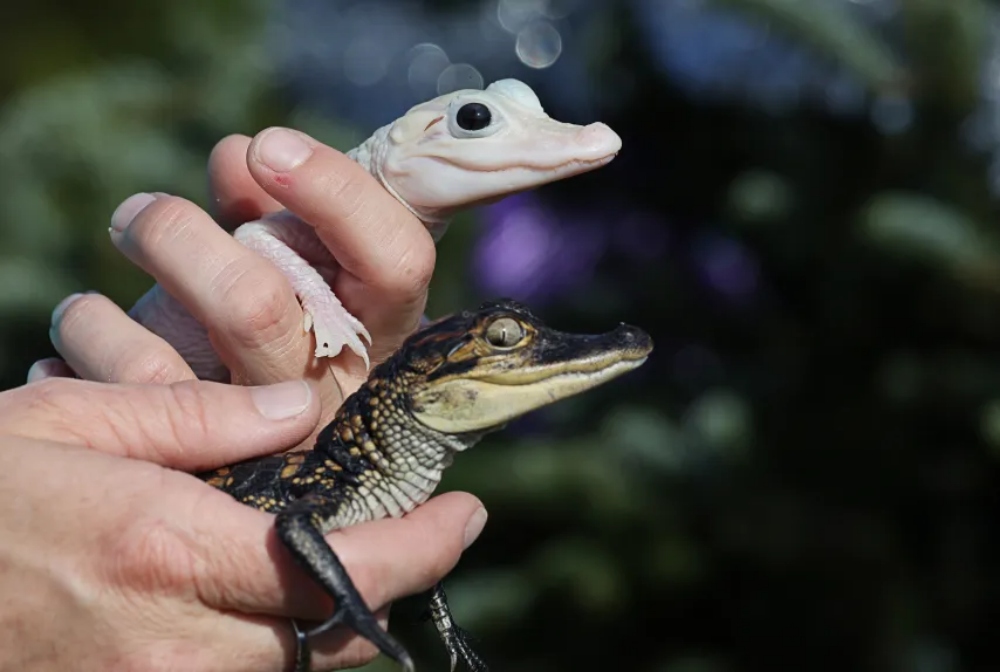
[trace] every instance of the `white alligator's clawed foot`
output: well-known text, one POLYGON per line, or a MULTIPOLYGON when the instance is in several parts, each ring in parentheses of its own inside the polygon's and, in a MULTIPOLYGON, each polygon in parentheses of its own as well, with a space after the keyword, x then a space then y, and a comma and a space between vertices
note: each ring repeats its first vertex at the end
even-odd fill
POLYGON ((303 304, 304 316, 304 331, 313 331, 316 342, 315 357, 336 357, 345 346, 364 361, 366 370, 370 369, 370 360, 366 346, 360 338, 364 338, 370 347, 372 341, 369 333, 362 323, 338 302, 325 302, 320 307, 303 304))

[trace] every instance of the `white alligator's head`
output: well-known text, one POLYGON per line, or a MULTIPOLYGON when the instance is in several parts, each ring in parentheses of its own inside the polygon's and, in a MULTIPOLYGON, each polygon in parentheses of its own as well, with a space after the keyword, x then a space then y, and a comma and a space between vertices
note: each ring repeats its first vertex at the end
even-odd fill
POLYGON ((490 202, 511 194, 588 171, 604 165, 614 158, 621 147, 621 138, 602 122, 583 126, 557 121, 546 114, 532 89, 516 79, 504 79, 493 83, 483 90, 462 90, 443 95, 414 107, 371 139, 368 148, 371 172, 426 222, 441 222, 454 211, 468 206, 490 202))

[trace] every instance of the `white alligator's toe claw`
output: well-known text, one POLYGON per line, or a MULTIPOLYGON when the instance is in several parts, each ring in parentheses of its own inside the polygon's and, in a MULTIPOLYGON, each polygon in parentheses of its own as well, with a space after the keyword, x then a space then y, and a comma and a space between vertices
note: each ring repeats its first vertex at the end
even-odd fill
POLYGON ((316 338, 315 356, 318 358, 338 356, 345 346, 365 361, 366 371, 371 366, 366 346, 358 336, 364 337, 371 344, 370 335, 362 323, 338 303, 323 306, 322 312, 315 310, 307 310, 308 320, 316 338))

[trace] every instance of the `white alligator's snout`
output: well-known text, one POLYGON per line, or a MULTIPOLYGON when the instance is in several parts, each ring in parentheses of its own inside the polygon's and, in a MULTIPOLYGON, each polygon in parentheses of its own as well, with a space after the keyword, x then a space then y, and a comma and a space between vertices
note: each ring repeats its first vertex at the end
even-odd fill
POLYGON ((620 136, 608 126, 601 122, 595 122, 583 127, 578 131, 575 141, 576 146, 580 151, 579 160, 596 160, 615 154, 621 149, 622 143, 620 136))

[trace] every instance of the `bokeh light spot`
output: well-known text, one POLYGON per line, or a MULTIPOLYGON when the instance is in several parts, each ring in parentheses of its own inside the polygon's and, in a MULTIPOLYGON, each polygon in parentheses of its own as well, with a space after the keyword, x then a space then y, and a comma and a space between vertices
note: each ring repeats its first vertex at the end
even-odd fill
POLYGON ((444 70, 450 65, 450 60, 445 51, 440 46, 430 43, 421 43, 411 48, 408 54, 407 80, 416 96, 431 98, 437 91, 439 79, 444 70))
POLYGON ((463 89, 482 89, 484 85, 484 77, 473 65, 462 63, 448 65, 440 74, 437 81, 437 90, 440 95, 463 89))
POLYGON ((515 47, 516 54, 521 62, 530 67, 540 69, 549 67, 555 63, 562 51, 562 37, 558 30, 551 24, 545 21, 537 21, 526 26, 518 32, 515 47))

